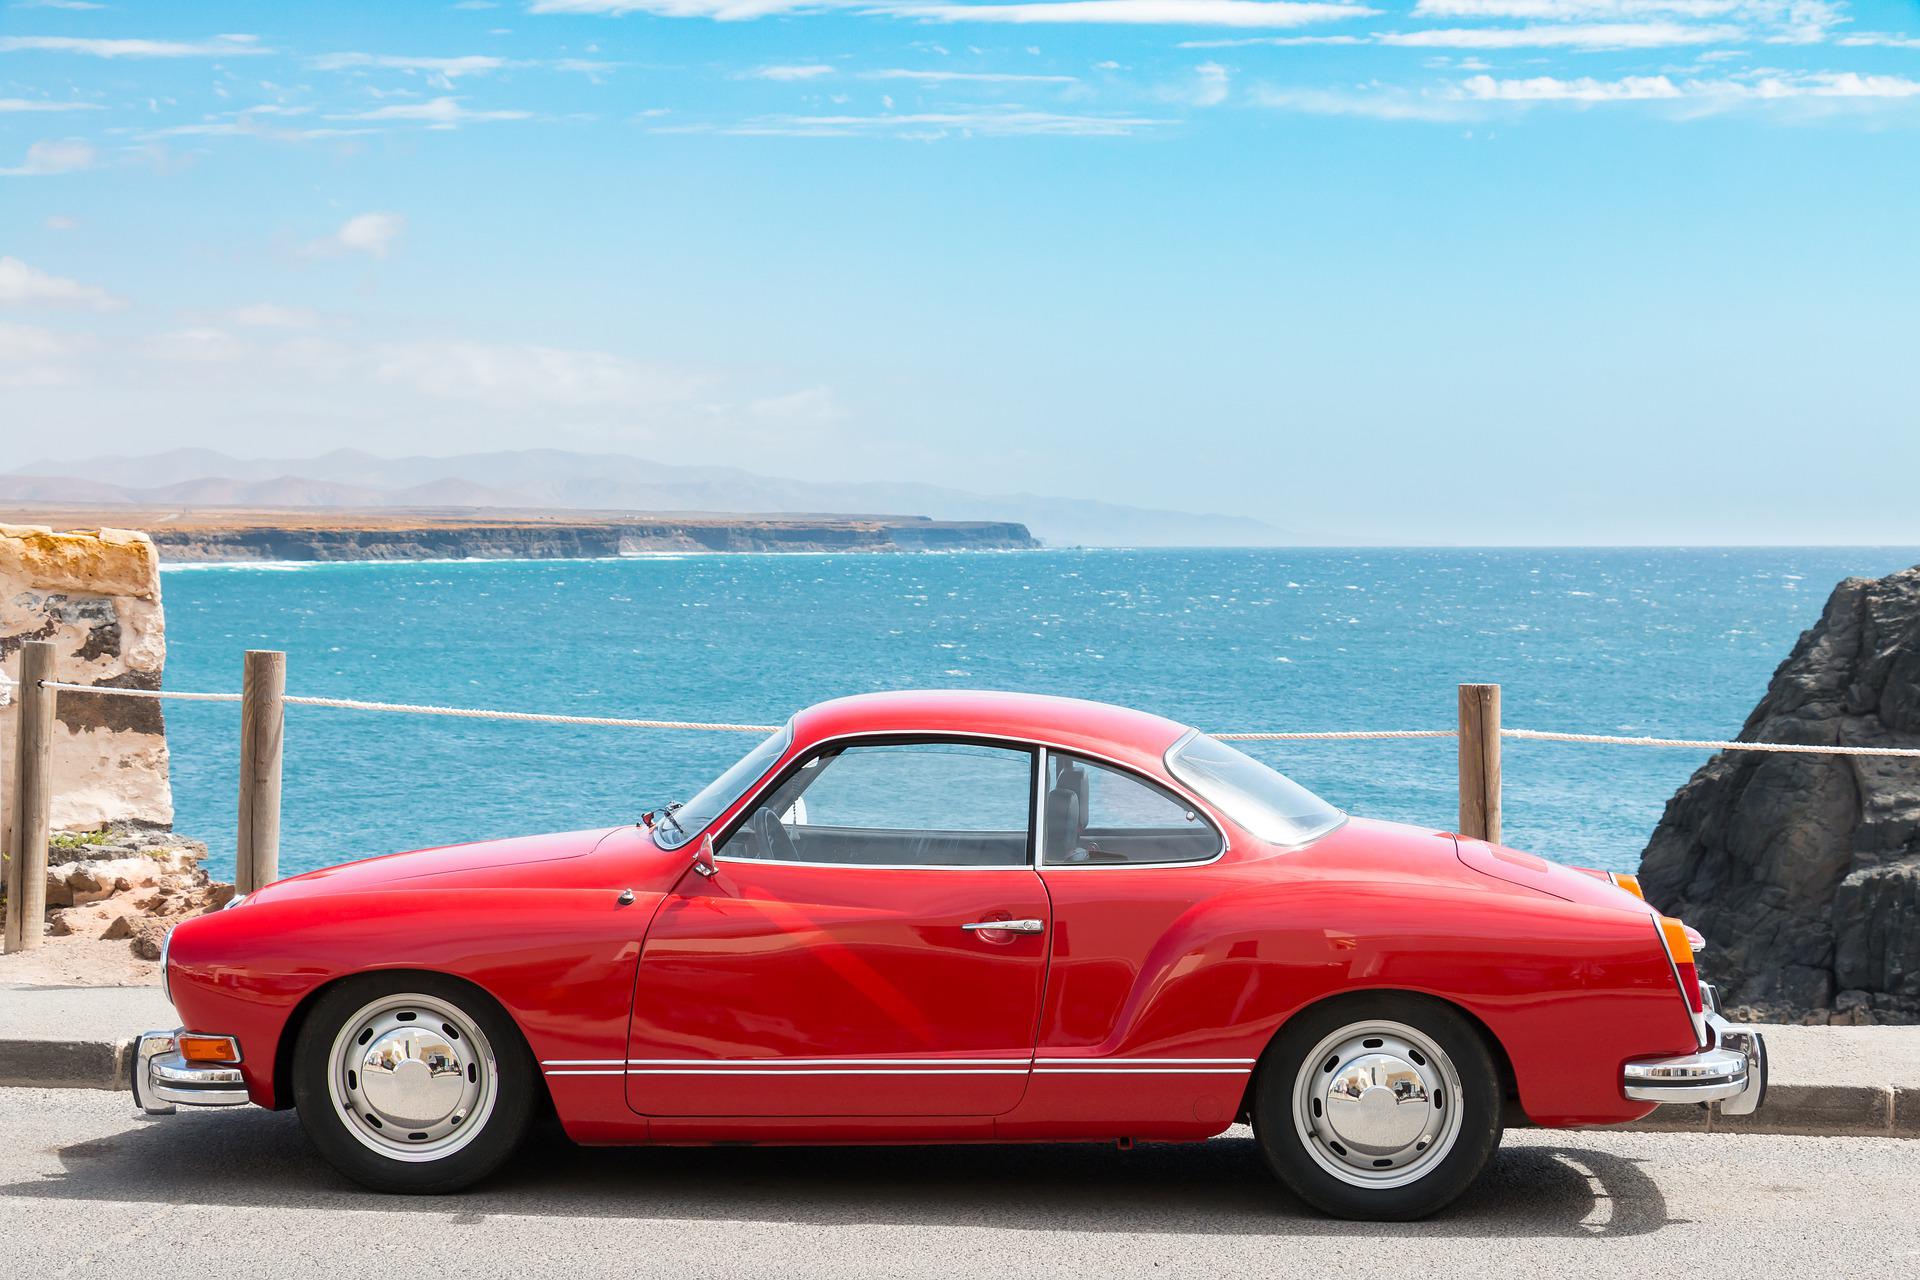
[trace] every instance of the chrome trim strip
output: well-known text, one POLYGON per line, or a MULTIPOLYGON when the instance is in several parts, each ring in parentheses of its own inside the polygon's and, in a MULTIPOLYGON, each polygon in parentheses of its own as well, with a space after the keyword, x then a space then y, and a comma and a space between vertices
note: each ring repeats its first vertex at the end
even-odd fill
POLYGON ((720 1077, 737 1076, 898 1075, 902 1076, 949 1075, 1027 1075, 1030 1069, 1022 1066, 1010 1069, 968 1068, 947 1069, 929 1068, 897 1069, 873 1069, 852 1067, 790 1070, 786 1069, 716 1070, 703 1068, 629 1068, 626 1075, 695 1075, 720 1077))
POLYGON ((910 1066, 1029 1066, 1030 1058, 1024 1055, 1018 1057, 947 1058, 891 1058, 879 1056, 849 1057, 782 1057, 743 1059, 709 1059, 687 1058, 653 1059, 627 1059, 626 1066, 679 1066, 746 1067, 862 1065, 899 1067, 910 1066))
POLYGON ((613 1066, 625 1066, 626 1059, 557 1059, 555 1060, 542 1060, 540 1064, 544 1067, 554 1066, 558 1067, 613 1066))
POLYGON ((1024 1057, 898 1059, 879 1057, 822 1058, 567 1060, 542 1061, 549 1074, 577 1075, 606 1074, 1013 1074, 1030 1071, 1098 1074, 1157 1073, 1196 1074, 1243 1074, 1254 1068, 1255 1058, 1110 1058, 1084 1056, 1078 1057, 1029 1059, 1024 1057))
POLYGON ((1036 1064, 1041 1066, 1098 1064, 1103 1066, 1198 1065, 1221 1065, 1252 1066, 1256 1059, 1228 1058, 1115 1058, 1078 1057, 1074 1058, 1036 1058, 1036 1064))
POLYGON ((1037 1067, 1034 1074, 1064 1074, 1118 1076, 1135 1076, 1145 1074, 1214 1074, 1243 1075, 1251 1072, 1252 1067, 1168 1067, 1135 1069, 1102 1068, 1098 1067, 1080 1068, 1052 1067, 1037 1067))

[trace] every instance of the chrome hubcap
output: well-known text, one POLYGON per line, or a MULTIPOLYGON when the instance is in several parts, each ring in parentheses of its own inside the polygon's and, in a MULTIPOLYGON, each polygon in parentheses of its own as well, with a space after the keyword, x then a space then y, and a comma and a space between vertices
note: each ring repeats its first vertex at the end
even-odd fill
POLYGON ((1371 1021, 1347 1025, 1327 1036, 1305 1058, 1296 1077, 1293 1098, 1296 1129, 1307 1150, 1322 1168, 1349 1184, 1385 1189, 1413 1183, 1446 1156, 1460 1133, 1459 1076, 1449 1057, 1428 1037, 1413 1027, 1393 1022, 1371 1021))
POLYGON ((453 1005, 435 997, 408 993, 382 997, 359 1010, 344 1023, 331 1048, 328 1079, 331 1099, 350 1133, 367 1147, 389 1158, 416 1162, 443 1158, 463 1148, 482 1130, 495 1102, 497 1070, 492 1050, 472 1018, 453 1005))

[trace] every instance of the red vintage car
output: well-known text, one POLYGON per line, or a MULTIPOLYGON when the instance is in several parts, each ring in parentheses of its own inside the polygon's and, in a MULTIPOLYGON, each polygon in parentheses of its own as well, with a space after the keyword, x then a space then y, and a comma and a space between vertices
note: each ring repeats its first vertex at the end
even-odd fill
POLYGON ((498 1169, 545 1110, 580 1144, 1066 1142, 1198 1141, 1249 1121, 1274 1172, 1305 1201, 1335 1214, 1404 1220, 1434 1212, 1471 1184, 1509 1124, 1572 1127, 1635 1121, 1661 1102, 1716 1103, 1729 1114, 1752 1111, 1766 1088, 1762 1040, 1719 1019, 1694 967, 1695 940, 1636 896, 1632 883, 1443 832, 1351 818, 1234 747, 1167 719, 1113 706, 1026 694, 927 692, 850 697, 805 709, 695 796, 622 828, 468 844, 355 862, 279 881, 173 932, 163 971, 183 1027, 140 1040, 133 1093, 149 1112, 187 1105, 296 1106, 313 1143, 344 1174, 380 1191, 451 1192, 498 1169))

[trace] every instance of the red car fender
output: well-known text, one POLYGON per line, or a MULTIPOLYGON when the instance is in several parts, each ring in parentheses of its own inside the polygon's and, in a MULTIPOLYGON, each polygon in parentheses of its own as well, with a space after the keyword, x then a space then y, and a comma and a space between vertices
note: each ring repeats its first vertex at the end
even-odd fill
POLYGON ((1368 990, 1406 991, 1441 998, 1464 1009, 1490 1032, 1513 1069, 1522 1108, 1535 1123, 1554 1126, 1632 1121, 1652 1108, 1621 1097, 1620 1066, 1630 1057, 1692 1052, 1695 1034, 1645 913, 1570 903, 1544 896, 1470 884, 1404 883, 1304 877, 1212 897, 1183 913, 1150 949, 1120 1011, 1106 1053, 1121 1056, 1258 1058, 1287 1019, 1319 1001, 1368 990))

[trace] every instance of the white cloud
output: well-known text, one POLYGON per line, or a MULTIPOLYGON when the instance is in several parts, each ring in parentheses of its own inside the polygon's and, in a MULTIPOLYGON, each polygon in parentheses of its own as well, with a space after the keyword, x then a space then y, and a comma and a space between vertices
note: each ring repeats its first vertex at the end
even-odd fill
POLYGON ((1379 43, 1396 46, 1486 49, 1534 48, 1619 49, 1679 46, 1740 38, 1744 34, 1740 28, 1717 25, 1691 25, 1668 22, 1537 25, 1515 28, 1440 28, 1378 34, 1379 43))
POLYGON ((257 44, 258 37, 251 35, 220 35, 208 40, 182 41, 145 39, 112 39, 42 36, 18 36, 0 37, 0 52, 32 51, 70 53, 105 58, 155 58, 222 57, 264 55, 274 51, 257 44))
POLYGON ((465 75, 485 74, 510 65, 507 59, 492 56, 472 55, 449 57, 420 57, 374 54, 360 52, 344 52, 322 55, 311 59, 309 65, 318 70, 329 71, 369 68, 426 72, 449 80, 465 75))
POLYGON ((1524 79, 1500 79, 1480 74, 1462 82, 1461 89, 1466 96, 1477 100, 1518 102, 1557 101, 1595 102, 1679 98, 1683 92, 1666 76, 1625 77, 1619 80, 1603 81, 1588 77, 1569 80, 1543 76, 1524 79))
POLYGON ((210 326, 198 326, 165 332, 147 339, 144 350, 148 356, 163 363, 178 365, 214 365, 235 363, 249 356, 249 350, 241 340, 226 330, 210 326))
POLYGON ((92 11, 104 9, 107 5, 89 0, 13 0, 12 8, 44 8, 68 11, 92 11))
POLYGON ((55 359, 65 355, 71 348, 67 340, 50 330, 37 326, 0 322, 0 362, 24 362, 55 359))
POLYGON ((242 327, 296 330, 315 328, 319 321, 318 314, 310 309, 267 302, 259 302, 234 308, 227 313, 231 322, 242 327))
POLYGON ((1064 75, 948 71, 937 70, 886 69, 862 72, 862 78, 884 80, 905 80, 932 83, 1034 83, 1067 84, 1077 83, 1077 77, 1064 75))
POLYGON ((1371 83, 1350 88, 1329 89, 1263 85, 1254 88, 1248 96, 1257 106, 1312 115, 1353 116, 1387 121, 1452 122, 1467 118, 1464 104, 1403 88, 1371 83))
POLYGON ((873 116, 849 115, 774 115, 730 123, 663 126, 655 131, 674 133, 714 133, 743 136, 844 137, 853 136, 889 136, 913 139, 931 139, 952 136, 1087 136, 1114 137, 1174 123, 1170 120, 1136 117, 1067 114, 1008 108, 969 111, 884 114, 873 116))
POLYGON ((0 114, 32 112, 36 113, 102 109, 99 104, 76 102, 59 102, 13 98, 0 98, 0 114))
POLYGON ((1247 28, 1283 28, 1376 15, 1381 11, 1356 4, 1318 2, 1314 0, 1035 0, 1023 3, 907 3, 880 6, 877 10, 930 21, 1034 24, 1051 23, 1212 26, 1247 28))
POLYGON ((1819 72, 1811 73, 1774 73, 1738 78, 1673 80, 1667 76, 1629 76, 1614 80, 1598 80, 1588 77, 1565 79, 1545 76, 1522 79, 1497 79, 1482 74, 1462 82, 1459 89, 1464 96, 1479 101, 1593 103, 1684 100, 1697 107, 1712 110, 1748 104, 1810 99, 1875 101, 1920 98, 1920 81, 1898 75, 1867 75, 1851 72, 1819 72))
POLYGON ((86 341, 37 326, 0 322, 0 387, 15 389, 62 386, 78 381, 67 360, 86 346, 86 341))
POLYGON ((1198 84, 1190 100, 1198 107, 1211 107, 1225 101, 1229 93, 1230 74, 1227 68, 1218 63, 1208 62, 1195 68, 1198 84))
POLYGON ((128 303, 103 288, 67 278, 52 275, 12 257, 0 257, 0 304, 58 306, 103 312, 124 309, 128 303))
POLYGON ((1366 43, 1368 38, 1354 35, 1309 35, 1304 36, 1250 37, 1182 41, 1176 47, 1184 49, 1205 49, 1260 46, 1284 47, 1312 45, 1353 45, 1366 43))
POLYGON ((37 141, 28 147, 22 165, 0 169, 0 175, 13 176, 40 176, 71 172, 91 168, 97 160, 97 154, 92 144, 80 139, 37 141))
POLYGON ((1849 99, 1906 99, 1920 97, 1920 81, 1898 75, 1880 75, 1849 72, 1820 72, 1814 73, 1765 75, 1739 84, 1738 91, 1755 99, 1768 100, 1803 98, 1849 99))
POLYGON ((1696 18, 1721 17, 1741 8, 1745 0, 1418 0, 1412 11, 1415 17, 1474 18, 1509 18, 1543 20, 1562 20, 1604 18, 1628 18, 1652 15, 1670 15, 1696 18))
POLYGON ((81 226, 80 220, 75 216, 63 214, 54 214, 46 217, 43 221, 43 225, 46 230, 58 232, 64 232, 76 230, 81 226))
POLYGON ((740 78, 780 81, 799 81, 833 75, 836 69, 832 65, 813 63, 806 64, 769 65, 741 73, 740 78))
POLYGON ((420 122, 437 129, 451 129, 467 123, 526 120, 532 118, 532 113, 522 110, 474 110, 464 107, 459 98, 444 96, 423 102, 394 104, 357 113, 328 116, 332 119, 375 121, 420 122))
POLYGON ((1860 33, 1844 37, 1838 41, 1839 45, 1850 47, 1889 47, 1915 49, 1920 49, 1920 38, 1886 33, 1860 33))
POLYGON ((622 16, 632 13, 647 13, 655 16, 685 18, 706 18, 722 21, 746 20, 774 14, 845 6, 850 0, 535 0, 528 12, 539 14, 592 14, 622 16))
POLYGON ((564 406, 645 406, 692 395, 697 384, 685 374, 605 352, 526 345, 509 345, 462 341, 426 341, 374 346, 365 354, 371 376, 382 383, 402 385, 435 397, 493 402, 504 400, 564 406))
POLYGON ((783 394, 757 398, 744 405, 745 412, 753 417, 781 423, 804 423, 821 425, 843 420, 847 416, 830 387, 816 386, 783 394))
POLYGON ((301 251, 305 257, 328 257, 351 253, 364 253, 377 258, 384 258, 407 225, 404 215, 387 212, 370 212, 350 218, 336 232, 309 243, 301 251))

